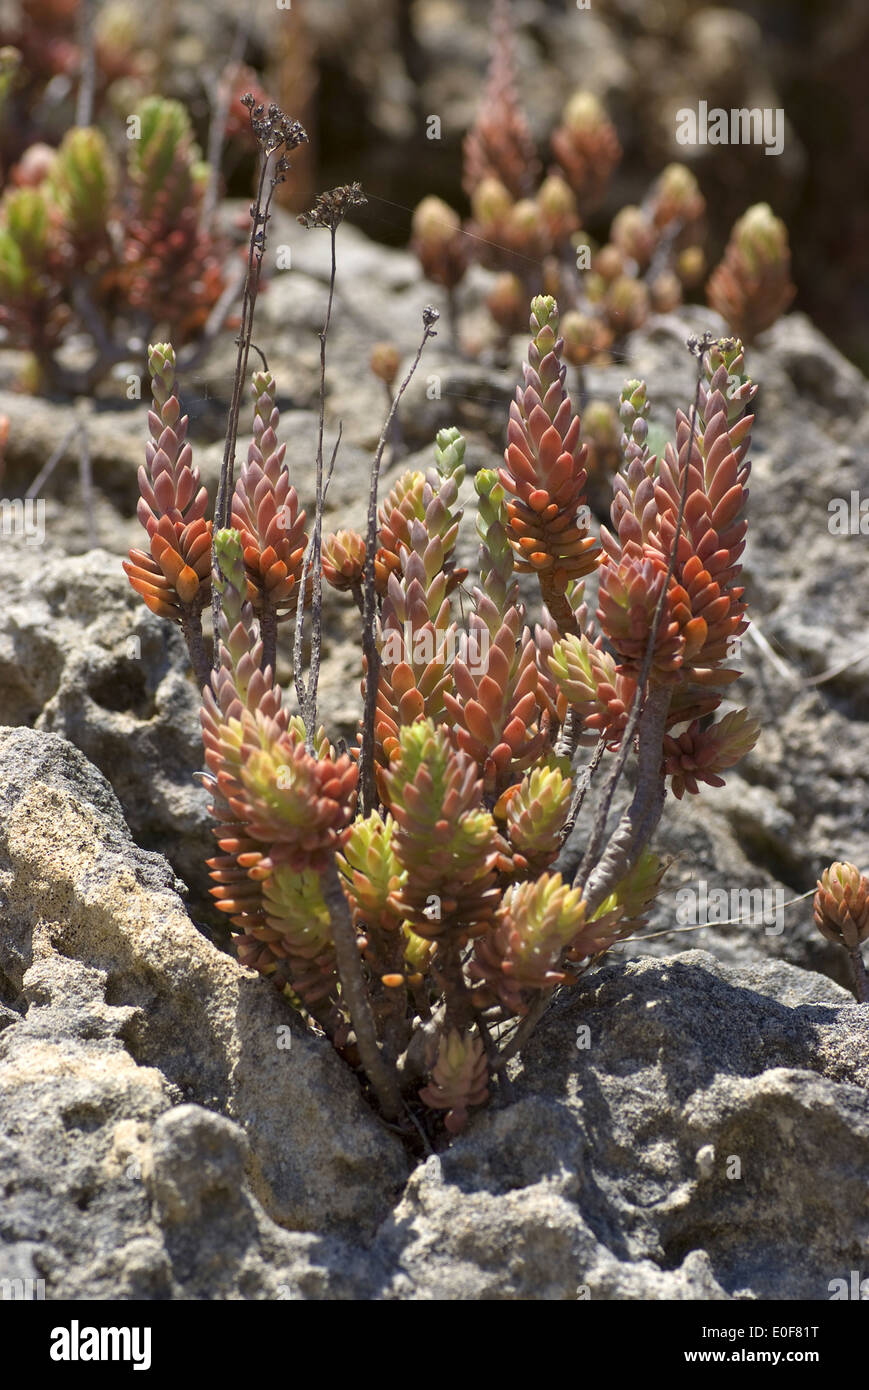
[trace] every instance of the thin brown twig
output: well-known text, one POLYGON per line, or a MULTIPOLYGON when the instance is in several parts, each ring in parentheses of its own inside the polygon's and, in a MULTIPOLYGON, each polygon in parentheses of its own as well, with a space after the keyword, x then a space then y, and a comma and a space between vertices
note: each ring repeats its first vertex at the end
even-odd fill
POLYGON ((41 489, 51 476, 72 441, 78 432, 80 427, 77 421, 70 429, 52 453, 24 494, 25 499, 37 498, 41 489))
MULTIPOLYGON (((739 925, 755 925, 754 916, 740 916, 719 921, 711 921, 673 928, 653 933, 645 933, 641 935, 621 938, 613 944, 618 947, 631 943, 639 943, 667 936, 722 926, 739 925)), ((794 905, 814 896, 817 889, 813 888, 787 901, 780 906, 784 908, 794 905)))
MULTIPOLYGON (((241 324, 237 339, 237 354, 214 519, 214 536, 229 524, 230 518, 240 406, 246 381, 255 310, 266 244, 271 205, 278 184, 283 181, 289 166, 288 152, 307 140, 307 135, 298 122, 293 122, 273 103, 265 113, 263 105, 256 105, 249 92, 241 100, 249 112, 252 129, 260 146, 260 163, 256 198, 250 209, 252 221, 242 299, 241 324), (268 194, 264 198, 268 178, 268 194)), ((217 584, 212 584, 212 614, 214 633, 218 633, 221 608, 221 595, 217 584)), ((215 539, 212 545, 212 567, 218 569, 215 539)), ((219 642, 214 643, 215 668, 219 663, 219 642)))
MULTIPOLYGON (((309 752, 313 752, 313 740, 316 728, 316 691, 319 677, 320 649, 318 645, 316 664, 317 682, 312 686, 315 667, 313 658, 314 652, 312 637, 312 653, 311 670, 307 686, 303 674, 304 605, 314 557, 314 535, 312 534, 307 546, 303 560, 297 597, 293 652, 293 680, 300 711, 306 730, 306 744, 309 752), (313 688, 313 701, 310 693, 313 688)), ((343 423, 339 423, 338 432, 331 456, 330 467, 323 493, 323 504, 326 497, 343 431, 343 423)), ((315 618, 312 629, 318 625, 315 618)), ((320 619, 319 629, 321 635, 322 629, 320 619)))
POLYGON ((209 177, 200 212, 200 227, 206 227, 210 224, 216 210, 219 191, 223 148, 233 84, 244 54, 250 29, 251 15, 249 11, 239 16, 230 56, 222 71, 215 76, 210 84, 209 99, 211 106, 211 120, 208 135, 207 158, 209 177))
POLYGON ((582 775, 578 776, 567 818, 561 832, 561 845, 565 844, 574 828, 580 811, 594 775, 602 759, 607 743, 607 738, 605 734, 601 734, 590 761, 582 770, 582 775))
POLYGON ((430 337, 435 336, 439 313, 429 305, 423 309, 423 335, 413 361, 394 398, 380 437, 371 468, 366 538, 366 553, 363 583, 363 655, 366 663, 365 692, 359 778, 361 809, 363 815, 368 815, 374 808, 377 799, 374 766, 374 731, 379 670, 379 656, 376 637, 377 610, 374 563, 377 539, 377 511, 379 476, 384 451, 398 406, 418 367, 424 348, 430 337))
MULTIPOLYGON (((256 199, 251 211, 252 223, 243 291, 241 323, 237 339, 237 352, 232 394, 227 421, 225 443, 215 508, 214 533, 228 525, 230 517, 230 501, 233 485, 239 418, 253 328, 253 315, 258 289, 269 207, 274 186, 270 190, 264 208, 263 199, 267 177, 274 154, 262 151, 256 199)), ((218 632, 222 598, 217 585, 212 585, 212 609, 214 632, 218 632)), ((219 643, 215 642, 214 660, 216 668, 219 663, 219 643)), ((216 548, 212 546, 212 566, 217 569, 216 548)))
POLYGON ((318 432, 316 459, 315 518, 311 549, 311 561, 313 572, 313 587, 311 625, 311 648, 307 692, 308 713, 305 721, 309 751, 313 751, 313 741, 316 724, 317 699, 322 645, 322 570, 321 560, 323 507, 324 503, 323 448, 325 421, 327 342, 333 306, 336 275, 336 242, 338 221, 330 225, 330 280, 325 321, 319 336, 320 344, 320 366, 318 432))

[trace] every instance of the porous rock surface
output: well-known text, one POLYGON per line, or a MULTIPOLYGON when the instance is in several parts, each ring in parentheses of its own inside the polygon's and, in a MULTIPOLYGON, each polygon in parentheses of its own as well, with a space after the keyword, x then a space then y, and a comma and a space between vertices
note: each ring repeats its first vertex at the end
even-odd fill
POLYGON ((328 1046, 309 1036, 269 985, 206 942, 186 915, 167 863, 135 846, 108 782, 73 746, 53 733, 3 728, 0 744, 0 1279, 43 1278, 48 1298, 439 1299, 829 1298, 828 1283, 862 1266, 869 1250, 869 1096, 869 1014, 829 979, 780 962, 726 967, 704 952, 606 965, 551 1009, 512 1075, 512 1097, 478 1113, 452 1147, 417 1164, 370 1112, 354 1078, 328 1046))

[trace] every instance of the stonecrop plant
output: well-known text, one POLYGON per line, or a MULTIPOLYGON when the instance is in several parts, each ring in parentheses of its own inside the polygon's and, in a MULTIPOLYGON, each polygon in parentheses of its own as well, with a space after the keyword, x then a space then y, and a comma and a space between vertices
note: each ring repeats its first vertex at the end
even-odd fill
POLYGON ((132 116, 123 170, 97 127, 73 127, 55 152, 41 145, 34 160, 24 156, 0 202, 0 321, 10 345, 28 351, 32 363, 27 384, 34 389, 93 390, 115 363, 131 359, 130 340, 147 340, 158 326, 171 333, 179 345, 201 336, 224 291, 221 245, 202 220, 203 199, 210 174, 193 139, 190 117, 180 102, 150 96, 132 116), (65 367, 61 350, 72 333, 87 333, 92 343, 91 362, 84 368, 65 367))
MULTIPOLYGON (((494 0, 492 11, 492 60, 478 114, 464 144, 464 189, 471 202, 471 217, 464 225, 458 213, 437 197, 425 197, 413 215, 412 242, 426 276, 446 289, 453 310, 456 290, 472 259, 499 273, 487 302, 492 317, 506 334, 522 330, 530 295, 541 285, 566 308, 561 324, 566 360, 577 366, 610 360, 622 347, 626 335, 642 326, 652 312, 670 312, 703 283, 707 270, 705 199, 691 169, 673 162, 661 172, 640 204, 623 206, 613 218, 606 241, 595 241, 586 224, 598 211, 623 155, 617 132, 598 98, 584 89, 572 94, 550 139, 551 163, 543 167, 519 100, 516 83, 512 16, 509 0, 494 0)), ((757 204, 737 222, 722 261, 705 286, 708 302, 745 343, 773 324, 793 300, 787 229, 766 204, 757 204)))
MULTIPOLYGON (((365 528, 322 536, 323 505, 330 475, 323 466, 323 394, 315 495, 307 516, 292 485, 271 372, 252 374, 253 428, 246 461, 234 475, 235 438, 270 197, 303 133, 275 107, 251 110, 262 153, 260 196, 254 208, 250 268, 224 469, 212 523, 179 402, 174 349, 166 342, 148 350, 153 396, 139 510, 149 543, 125 564, 130 582, 153 612, 182 627, 200 688, 207 785, 218 852, 209 862, 215 901, 231 922, 240 961, 266 975, 361 1075, 386 1120, 421 1129, 426 1113, 454 1134, 489 1096, 557 990, 569 988, 615 942, 640 928, 665 870, 651 843, 669 789, 678 797, 723 784, 722 774, 753 746, 759 729, 744 709, 714 715, 739 671, 731 664, 747 622, 741 576, 754 386, 745 373, 742 346, 729 339, 692 344, 698 358, 697 391, 660 459, 647 446, 650 403, 644 382, 627 381, 618 406, 622 429, 609 528, 592 534, 581 423, 568 394, 558 305, 548 294, 532 298, 527 358, 510 412, 503 459, 467 478, 464 439, 455 428, 438 432, 429 467, 406 470, 381 498, 379 468, 398 404, 439 318, 427 308, 417 357, 395 394, 373 465, 365 528), (323 579, 362 611, 362 702, 356 746, 333 744, 317 715, 323 579), (566 878, 557 863, 590 789, 598 799, 576 875, 566 878), (296 711, 274 680, 278 637, 293 625, 296 711), (479 552, 473 573, 457 563, 457 540, 473 497, 479 552), (611 813, 627 761, 634 763, 633 789, 617 820, 611 813), (521 589, 536 577, 540 620, 532 627, 521 589), (216 616, 213 666, 209 660, 201 617, 210 605, 216 616), (596 622, 584 600, 584 584, 597 577, 596 622), (304 675, 302 632, 308 613, 310 648, 304 675)), ((362 191, 355 185, 323 195, 305 223, 330 231, 334 256, 338 225, 362 191)), ((321 343, 324 382, 331 298, 321 343)))

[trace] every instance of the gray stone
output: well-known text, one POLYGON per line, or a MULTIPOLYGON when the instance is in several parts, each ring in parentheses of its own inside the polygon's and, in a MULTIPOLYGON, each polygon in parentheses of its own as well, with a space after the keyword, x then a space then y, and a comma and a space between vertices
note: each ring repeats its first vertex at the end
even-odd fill
POLYGON ((133 845, 109 785, 72 746, 51 734, 23 729, 0 732, 0 880, 5 926, 0 945, 3 1015, 0 1033, 0 1279, 43 1281, 48 1298, 411 1299, 629 1299, 828 1298, 830 1281, 862 1266, 869 1236, 864 1177, 869 1156, 869 1013, 830 980, 779 961, 725 966, 704 952, 604 965, 551 1007, 521 1058, 511 1064, 509 1104, 498 1094, 451 1146, 414 1166, 393 1135, 374 1118, 344 1062, 303 1026, 270 987, 204 941, 183 912, 165 861, 133 845), (275 1046, 278 1028, 291 1032, 290 1050, 275 1046))
POLYGON ((390 1224, 380 1233, 398 1263, 391 1296, 483 1298, 828 1298, 828 1282, 865 1262, 869 1225, 864 1183, 869 1151, 869 1016, 831 982, 783 964, 728 968, 701 951, 664 959, 602 968, 550 1011, 514 1070, 514 1103, 480 1113, 449 1150, 416 1169, 390 1224))
POLYGON ((272 987, 205 941, 185 914, 165 861, 134 846, 107 781, 74 749, 58 737, 23 729, 0 731, 0 878, 5 920, 0 971, 8 1006, 20 1015, 0 1032, 2 1055, 4 1174, 16 1197, 7 1207, 5 1240, 48 1240, 59 1248, 99 1212, 104 1213, 107 1241, 147 1206, 140 1179, 150 1170, 155 1203, 174 1222, 245 1177, 261 1211, 292 1228, 322 1233, 372 1230, 388 1208, 407 1171, 403 1150, 369 1112, 352 1075, 328 1045, 304 1030, 297 1016, 272 987), (40 1214, 40 1192, 50 1188, 52 1218, 40 1214), (151 1126, 167 1110, 171 1115, 152 1143, 151 1126))

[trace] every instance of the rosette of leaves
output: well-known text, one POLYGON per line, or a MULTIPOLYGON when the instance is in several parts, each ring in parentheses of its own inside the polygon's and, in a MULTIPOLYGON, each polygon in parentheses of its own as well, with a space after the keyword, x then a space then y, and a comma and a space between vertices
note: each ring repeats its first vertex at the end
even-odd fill
POLYGON ((815 925, 826 938, 848 951, 855 979, 855 992, 858 1002, 869 1005, 869 980, 861 951, 862 943, 869 939, 869 878, 851 863, 836 861, 825 870, 818 882, 813 904, 815 925))
POLYGON ((622 152, 616 131, 598 99, 588 91, 577 91, 571 96, 564 109, 560 123, 551 136, 552 151, 577 199, 583 216, 596 210, 602 200, 614 171, 621 160, 622 152))
POLYGON ((183 343, 196 335, 203 327, 223 287, 219 248, 209 232, 200 227, 200 214, 209 172, 193 139, 189 116, 180 102, 160 97, 149 97, 139 109, 140 139, 130 142, 129 180, 133 200, 125 226, 123 286, 130 305, 166 322, 175 342, 183 343))
POLYGON ((465 440, 457 428, 447 428, 437 432, 434 467, 427 470, 410 470, 401 475, 378 510, 378 547, 375 558, 375 576, 379 594, 385 594, 390 573, 401 573, 403 552, 412 549, 411 526, 414 521, 422 522, 428 535, 440 537, 444 547, 444 566, 448 581, 448 592, 452 592, 467 575, 467 569, 456 570, 453 553, 463 512, 455 506, 465 474, 465 440))
POLYGON ((200 686, 208 682, 208 665, 202 641, 201 614, 211 592, 211 522, 204 519, 209 497, 192 462, 192 448, 187 439, 188 416, 182 416, 175 390, 175 352, 169 343, 150 345, 148 359, 154 406, 149 412, 150 437, 146 446, 146 464, 139 469, 140 500, 136 511, 150 541, 149 553, 133 549, 124 567, 130 582, 152 612, 181 624, 200 686))
POLYGON ((296 490, 291 484, 285 460, 286 444, 278 444, 279 412, 275 403, 275 383, 271 372, 261 371, 253 373, 252 386, 254 400, 253 437, 236 483, 231 507, 232 523, 241 535, 248 583, 248 595, 265 628, 270 631, 296 607, 295 589, 300 580, 307 539, 305 531, 305 512, 300 510, 296 490))
POLYGON ((468 572, 457 568, 452 557, 463 512, 454 508, 464 473, 465 440, 456 429, 439 432, 435 452, 435 466, 425 474, 405 474, 380 512, 379 546, 374 571, 386 582, 382 618, 375 737, 387 761, 393 754, 400 726, 422 716, 438 717, 443 709, 443 692, 447 683, 448 639, 455 634, 450 595, 468 572))
POLYGON ((473 590, 473 610, 469 618, 467 636, 450 669, 452 688, 443 689, 444 710, 452 721, 456 744, 473 758, 481 772, 486 793, 494 799, 549 745, 548 724, 542 724, 538 696, 538 674, 533 636, 522 621, 507 529, 503 487, 499 487, 494 473, 486 469, 474 479, 481 502, 477 523, 481 544, 480 557, 481 585, 473 590))
POLYGON ((563 969, 563 958, 585 926, 585 907, 580 890, 563 883, 561 875, 546 873, 536 880, 515 884, 505 891, 497 913, 493 930, 475 944, 471 974, 489 986, 482 997, 496 997, 510 1012, 521 1016, 527 1012, 534 994, 568 982, 571 976, 563 969))
POLYGON ((408 1040, 410 1025, 407 1015, 407 990, 420 993, 430 963, 431 947, 408 929, 402 912, 394 904, 407 882, 407 871, 402 866, 395 848, 396 823, 391 815, 372 812, 367 818, 356 817, 337 861, 344 891, 349 898, 358 935, 357 941, 371 972, 374 1011, 391 1055, 395 1057, 408 1040))
POLYGON ((723 259, 713 272, 707 285, 707 298, 710 305, 720 313, 737 336, 748 344, 778 319, 790 305, 796 292, 790 277, 790 253, 786 225, 773 214, 768 204, 760 203, 751 207, 734 225, 723 259))
POLYGON ((475 762, 452 744, 446 728, 427 718, 401 728, 394 758, 381 777, 385 802, 395 821, 394 843, 396 856, 408 878, 392 898, 393 908, 407 919, 417 934, 432 940, 449 934, 461 941, 485 931, 501 896, 495 882, 501 845, 494 819, 483 804, 482 785, 475 762))
MULTIPOLYGON (((721 699, 715 690, 737 679, 739 672, 726 664, 747 625, 739 561, 744 545, 751 415, 745 413, 757 390, 743 372, 742 345, 725 339, 705 353, 694 427, 686 414, 677 411, 676 446, 668 445, 658 470, 646 444, 646 395, 643 383, 629 381, 622 396, 624 466, 617 479, 611 516, 618 535, 601 528, 605 554, 600 571, 598 618, 618 657, 617 673, 637 679, 651 635, 655 634, 649 682, 668 691, 661 698, 667 724, 676 725, 707 714, 721 699)), ((702 730, 698 722, 666 743, 666 765, 677 796, 697 789, 699 779, 720 786, 720 774, 754 745, 759 727, 741 710, 702 730)))
POLYGON ((351 529, 343 529, 324 537, 322 549, 322 565, 324 578, 337 592, 352 591, 357 597, 357 601, 361 603, 361 591, 366 553, 366 539, 359 533, 351 529))
POLYGON ((531 334, 528 361, 523 364, 523 385, 517 388, 515 401, 511 403, 504 467, 499 470, 499 478, 508 494, 509 537, 518 571, 537 573, 543 600, 560 629, 573 630, 576 622, 565 596, 569 582, 590 573, 597 565, 601 550, 589 533, 590 515, 585 504, 585 446, 580 443, 580 419, 573 411, 565 383, 566 367, 562 361, 564 342, 558 335, 558 306, 552 297, 538 296, 532 301, 531 334))
POLYGON ((759 723, 743 709, 728 714, 705 730, 697 718, 677 737, 665 736, 663 746, 665 771, 670 777, 670 787, 679 800, 686 791, 697 794, 700 782, 719 787, 725 785, 721 772, 740 761, 755 745, 760 731, 759 723))
POLYGON ((451 292, 464 276, 469 262, 468 250, 458 214, 441 199, 430 195, 420 202, 413 213, 411 229, 411 245, 420 262, 424 275, 430 280, 451 292))
POLYGON ((615 658, 603 649, 599 638, 593 641, 583 632, 578 635, 573 632, 553 644, 548 660, 549 674, 565 704, 557 707, 562 723, 569 708, 575 719, 584 728, 605 736, 609 744, 617 744, 624 730, 636 688, 636 680, 617 668, 615 658))
POLYGON ((540 874, 557 858, 562 845, 562 831, 569 812, 573 780, 558 766, 541 766, 536 767, 503 795, 494 809, 496 819, 503 815, 505 837, 509 843, 512 863, 510 876, 525 878, 540 874))
POLYGON ((463 186, 470 196, 484 177, 494 177, 501 181, 513 198, 519 198, 532 192, 540 169, 533 141, 516 92, 513 29, 509 0, 494 0, 492 12, 493 51, 487 82, 475 123, 465 138, 463 150, 464 158, 463 186))
POLYGON ((355 802, 356 766, 347 755, 337 757, 321 737, 315 755, 306 751, 303 728, 285 714, 270 666, 262 666, 262 647, 251 605, 243 597, 247 584, 240 533, 228 529, 218 534, 216 546, 222 597, 219 666, 203 696, 202 725, 216 836, 222 854, 210 861, 216 904, 240 931, 239 956, 244 962, 286 983, 331 1035, 344 1034, 330 916, 321 877, 347 839, 355 802))
POLYGON ((63 299, 64 251, 59 243, 48 197, 43 188, 20 188, 6 191, 0 204, 0 323, 7 330, 11 344, 30 350, 43 371, 61 340, 71 314, 63 299))
POLYGON ((429 538, 422 523, 412 522, 412 550, 402 549, 402 576, 390 575, 382 611, 380 659, 374 736, 386 762, 394 756, 402 727, 424 716, 439 717, 443 711, 443 693, 448 683, 449 639, 455 633, 443 564, 444 546, 440 537, 429 538))
POLYGON ((469 1107, 483 1105, 488 1098, 488 1064, 482 1041, 475 1032, 461 1033, 457 1028, 441 1036, 437 1058, 429 1084, 418 1093, 424 1104, 431 1108, 445 1111, 445 1126, 451 1134, 458 1134, 467 1123, 469 1107))
POLYGON ((102 132, 93 128, 75 128, 66 134, 58 150, 47 179, 47 187, 62 228, 62 235, 68 246, 71 260, 85 271, 92 274, 108 265, 112 255, 109 226, 118 195, 118 173, 102 132))

